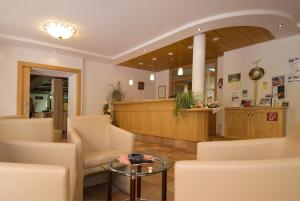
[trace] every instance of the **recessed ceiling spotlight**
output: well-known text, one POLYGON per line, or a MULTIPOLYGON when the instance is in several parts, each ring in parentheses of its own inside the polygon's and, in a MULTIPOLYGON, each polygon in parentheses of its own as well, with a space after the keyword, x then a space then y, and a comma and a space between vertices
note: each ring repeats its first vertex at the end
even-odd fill
POLYGON ((143 52, 146 52, 146 49, 144 49, 143 52))
POLYGON ((175 53, 172 52, 169 52, 168 55, 171 56, 175 53))
POLYGON ((277 27, 279 28, 281 28, 285 25, 281 24, 278 24, 277 27))
POLYGON ((220 38, 218 37, 213 37, 212 40, 214 42, 216 42, 220 40, 220 38))
POLYGON ((192 47, 194 46, 190 45, 186 48, 190 50, 194 48, 192 47))
POLYGON ((199 31, 201 31, 201 28, 196 29, 199 31))
POLYGON ((73 25, 60 22, 48 22, 43 25, 43 29, 47 32, 48 32, 48 34, 57 39, 67 39, 75 35, 77 31, 77 29, 73 25))
POLYGON ((157 61, 157 59, 158 58, 154 57, 153 56, 152 61, 157 61))
POLYGON ((143 65, 142 61, 141 63, 140 61, 139 65, 143 65))

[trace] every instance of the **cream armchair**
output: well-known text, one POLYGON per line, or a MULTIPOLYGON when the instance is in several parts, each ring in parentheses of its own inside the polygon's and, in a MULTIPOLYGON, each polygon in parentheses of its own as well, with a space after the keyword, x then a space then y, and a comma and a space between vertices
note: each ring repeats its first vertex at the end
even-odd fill
POLYGON ((293 131, 288 137, 273 139, 259 139, 253 140, 231 141, 203 142, 197 144, 197 160, 193 161, 180 161, 175 163, 175 201, 217 200, 219 201, 226 200, 247 200, 251 201, 258 200, 300 200, 300 193, 299 189, 300 181, 300 140, 299 138, 300 132, 299 128, 293 131))
POLYGON ((61 140, 61 132, 54 129, 53 120, 52 118, 34 119, 22 119, 21 116, 6 116, 1 118, 0 119, 0 140, 21 140, 32 141, 53 142, 57 142, 61 140))
MULTIPOLYGON (((84 116, 68 118, 68 142, 76 144, 77 150, 77 167, 82 170, 79 171, 78 186, 78 197, 82 197, 84 178, 84 176, 90 175, 94 173, 102 172, 105 170, 100 166, 107 163, 111 159, 118 157, 120 154, 132 152, 134 147, 134 134, 131 133, 124 130, 111 125, 110 116, 106 115, 102 115, 100 116, 84 116)), ((118 182, 120 188, 126 189, 126 181, 121 178, 118 182)))
POLYGON ((0 189, 0 200, 19 201, 74 201, 75 199, 76 182, 77 178, 76 165, 76 148, 73 144, 61 143, 35 142, 18 141, 2 141, 0 144, 0 176, 1 180, 0 189))

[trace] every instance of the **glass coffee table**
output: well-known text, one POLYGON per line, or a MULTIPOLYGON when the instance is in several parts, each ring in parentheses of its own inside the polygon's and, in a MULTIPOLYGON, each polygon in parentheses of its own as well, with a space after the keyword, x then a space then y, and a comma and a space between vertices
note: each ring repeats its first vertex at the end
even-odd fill
MULTIPOLYGON (((108 171, 108 183, 107 200, 110 201, 112 200, 112 196, 113 174, 115 173, 130 177, 130 196, 129 201, 143 200, 147 200, 141 198, 141 186, 142 188, 141 179, 144 176, 150 176, 156 174, 161 173, 162 177, 162 188, 161 201, 167 201, 167 170, 173 166, 174 162, 166 156, 162 156, 157 154, 148 154, 148 153, 144 155, 150 155, 154 157, 153 163, 131 164, 126 164, 122 163, 117 159, 110 160, 104 168, 108 171)), ((143 154, 142 152, 138 154, 143 154)))

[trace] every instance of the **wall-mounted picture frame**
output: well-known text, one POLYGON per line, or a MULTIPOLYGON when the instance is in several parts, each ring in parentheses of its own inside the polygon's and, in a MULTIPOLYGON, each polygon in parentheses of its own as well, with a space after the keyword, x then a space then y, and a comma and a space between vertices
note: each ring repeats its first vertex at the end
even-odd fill
POLYGON ((160 85, 162 86, 158 86, 158 98, 161 99, 166 98, 166 85, 160 85))
POLYGON ((144 82, 138 81, 138 90, 144 90, 144 87, 145 83, 144 82))

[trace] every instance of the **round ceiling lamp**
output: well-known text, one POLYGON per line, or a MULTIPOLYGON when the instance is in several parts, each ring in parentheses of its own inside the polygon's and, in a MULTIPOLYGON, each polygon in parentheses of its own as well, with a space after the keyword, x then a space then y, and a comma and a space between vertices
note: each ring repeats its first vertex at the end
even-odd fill
POLYGON ((44 27, 43 25, 45 31, 49 33, 48 34, 57 39, 67 39, 75 35, 77 31, 75 27, 72 25, 64 23, 58 22, 49 22, 45 24, 44 23, 44 27))

